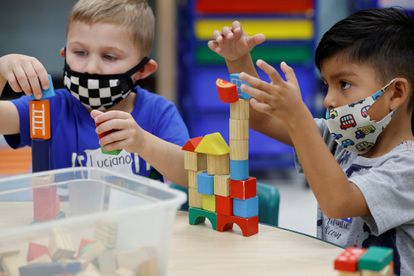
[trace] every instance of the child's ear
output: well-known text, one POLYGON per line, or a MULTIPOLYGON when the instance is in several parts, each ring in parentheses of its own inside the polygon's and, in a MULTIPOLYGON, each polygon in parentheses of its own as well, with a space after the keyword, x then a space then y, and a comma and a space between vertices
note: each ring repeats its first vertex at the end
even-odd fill
POLYGON ((59 52, 59 53, 61 57, 65 57, 65 48, 61 48, 59 52))
POLYGON ((135 81, 146 78, 157 70, 158 65, 156 61, 152 59, 150 59, 146 65, 145 64, 144 68, 132 75, 133 80, 135 81))
POLYGON ((394 90, 389 100, 390 102, 390 109, 393 110, 403 105, 409 98, 409 84, 407 79, 405 78, 396 78, 396 79, 392 87, 389 87, 394 90))

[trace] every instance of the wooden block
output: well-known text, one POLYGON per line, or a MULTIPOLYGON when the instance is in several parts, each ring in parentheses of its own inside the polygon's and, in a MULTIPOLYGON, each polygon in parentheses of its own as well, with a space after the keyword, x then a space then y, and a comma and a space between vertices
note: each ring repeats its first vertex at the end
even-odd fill
POLYGON ((338 276, 361 276, 361 273, 359 271, 353 272, 349 272, 339 271, 338 276))
POLYGON ((77 256, 79 257, 81 253, 81 252, 85 246, 94 242, 93 240, 86 239, 82 238, 80 242, 80 243, 77 256))
MULTIPOLYGON (((59 197, 57 193, 57 187, 53 185, 48 186, 33 186, 32 190, 33 198, 33 220, 36 222, 52 220, 56 218, 59 212, 60 206, 59 201, 59 197)), ((48 184, 47 182, 42 184, 48 184)), ((33 184, 33 177, 32 182, 33 184)))
POLYGON ((243 200, 254 197, 257 195, 257 181, 255 177, 250 177, 246 180, 235 180, 231 179, 229 180, 230 192, 230 197, 239 199, 243 200))
POLYGON ((249 138, 249 120, 247 119, 231 119, 229 120, 230 130, 230 140, 248 140, 249 138))
POLYGON ((221 214, 231 216, 233 215, 233 199, 229 197, 225 197, 217 195, 216 195, 215 201, 216 199, 216 212, 217 214, 221 214))
POLYGON ((231 151, 230 150, 226 142, 219 132, 209 134, 205 136, 204 137, 198 145, 195 150, 195 152, 202 153, 210 155, 223 155, 227 154, 231 151))
POLYGON ((230 178, 234 180, 244 180, 248 179, 249 173, 249 164, 248 160, 230 160, 230 178))
POLYGON ((194 172, 205 170, 207 169, 207 158, 205 154, 187 151, 184 151, 184 169, 191 171, 196 171, 194 172))
POLYGON ((214 178, 212 175, 208 175, 208 174, 204 172, 197 174, 197 189, 198 193, 208 195, 214 195, 214 178))
POLYGON ((146 275, 144 274, 138 274, 137 272, 139 268, 139 265, 152 258, 157 258, 157 251, 155 247, 142 247, 140 248, 135 250, 125 251, 118 251, 114 253, 116 253, 118 268, 127 269, 125 270, 133 271, 137 274, 134 275, 146 275))
POLYGON ((116 247, 118 236, 118 226, 116 222, 108 220, 99 220, 96 222, 95 229, 95 240, 97 241, 101 241, 104 246, 109 249, 112 249, 116 247))
POLYGON ((50 260, 48 247, 45 246, 37 243, 30 242, 28 247, 27 254, 27 262, 30 262, 44 255, 46 255, 49 259, 50 260))
POLYGON ((188 171, 188 187, 191 188, 197 189, 198 188, 197 179, 198 175, 203 172, 188 171))
POLYGON ((143 262, 139 264, 138 271, 138 275, 155 276, 161 275, 160 274, 158 258, 157 260, 156 256, 153 256, 143 262))
POLYGON ((51 164, 51 148, 50 144, 51 142, 50 140, 36 139, 32 139, 31 141, 32 153, 32 172, 38 172, 50 170, 52 169, 51 164))
POLYGON ((86 263, 92 262, 93 261, 101 255, 106 249, 102 242, 100 241, 94 241, 96 242, 89 243, 84 246, 79 252, 79 259, 85 262, 86 263))
POLYGON ((393 249, 389 248, 374 246, 370 246, 367 250, 360 258, 358 262, 358 270, 362 271, 364 270, 368 270, 377 272, 381 271, 393 261, 393 249))
POLYGON ((230 159, 233 160, 248 160, 249 155, 248 140, 235 140, 231 139, 230 142, 230 159))
MULTIPOLYGON (((50 98, 56 95, 54 90, 52 78, 50 74, 48 74, 49 86, 49 88, 47 89, 41 89, 42 91, 42 95, 41 99, 45 99, 50 98)), ((31 97, 32 100, 36 100, 33 94, 31 97)))
POLYGON ((229 181, 230 177, 228 174, 226 175, 214 175, 214 194, 226 197, 230 195, 229 181))
POLYGON ((136 276, 136 273, 133 271, 123 268, 120 268, 116 270, 114 274, 116 276, 136 276))
POLYGON ((114 273, 117 269, 117 261, 116 256, 112 250, 105 250, 105 251, 101 253, 98 257, 97 261, 99 270, 102 274, 109 274, 114 273))
POLYGON ((360 258, 366 251, 366 249, 356 248, 346 248, 342 253, 335 258, 334 263, 334 269, 339 271, 348 272, 354 272, 358 271, 358 262, 360 258))
POLYGON ((79 276, 99 276, 101 275, 95 266, 91 263, 89 263, 89 264, 84 271, 81 272, 75 275, 79 276))
POLYGON ((229 154, 224 154, 226 155, 221 155, 217 156, 213 155, 207 155, 207 173, 210 175, 224 175, 229 174, 229 154))
POLYGON ((202 195, 199 193, 198 193, 197 189, 191 188, 189 188, 189 206, 191 207, 202 208, 202 195))
POLYGON ((240 87, 241 87, 242 84, 249 86, 251 86, 246 82, 241 80, 239 74, 240 73, 232 73, 234 74, 230 74, 230 81, 236 85, 237 86, 237 90, 239 98, 242 99, 247 99, 247 100, 251 98, 252 97, 248 94, 242 91, 240 87))
POLYGON ((215 230, 217 226, 217 214, 214 212, 212 212, 205 210, 197 208, 189 208, 189 224, 192 225, 196 225, 204 222, 206 217, 209 220, 211 224, 213 229, 215 230))
MULTIPOLYGON (((117 155, 123 150, 121 149, 110 150, 105 150, 105 149, 101 147, 101 152, 104 154, 113 155, 117 155)), ((107 135, 116 131, 117 130, 112 129, 112 130, 107 131, 103 133, 98 134, 99 139, 100 139, 107 135)), ((102 123, 96 124, 96 128, 97 127, 104 122, 100 122, 102 123)))
POLYGON ((29 104, 30 126, 30 137, 33 139, 39 139, 46 140, 50 139, 51 135, 50 126, 50 107, 49 100, 31 100, 29 104))
POLYGON ((236 85, 230 82, 228 82, 219 78, 216 81, 216 85, 219 97, 222 102, 227 103, 231 103, 236 102, 239 98, 238 94, 237 87, 236 85))
POLYGON ((10 254, 4 255, 4 256, 1 260, 1 266, 6 273, 7 276, 19 276, 19 267, 26 265, 26 261, 24 257, 20 254, 16 253, 18 254, 10 254))
POLYGON ((182 148, 182 150, 187 151, 194 152, 196 148, 203 138, 204 137, 200 136, 188 140, 186 143, 182 148))
POLYGON ((258 223, 259 221, 258 216, 249 218, 244 218, 233 216, 228 216, 220 214, 217 214, 217 231, 221 232, 232 229, 234 223, 238 225, 242 231, 243 236, 250 236, 255 234, 258 233, 258 223))
POLYGON ((76 250, 71 238, 69 234, 62 229, 57 228, 53 228, 50 232, 49 238, 49 242, 48 249, 49 247, 49 252, 53 261, 56 261, 62 259, 68 259, 73 258, 76 252, 76 250))
POLYGON ((202 209, 213 212, 215 212, 216 208, 215 197, 214 193, 213 195, 204 195, 203 193, 202 198, 202 209))
POLYGON ((233 212, 234 216, 245 218, 255 217, 258 216, 259 212, 258 208, 259 204, 257 196, 248 199, 242 200, 234 198, 233 201, 233 212))
POLYGON ((250 109, 249 101, 240 99, 239 101, 230 104, 230 118, 233 119, 249 119, 249 107, 250 109))

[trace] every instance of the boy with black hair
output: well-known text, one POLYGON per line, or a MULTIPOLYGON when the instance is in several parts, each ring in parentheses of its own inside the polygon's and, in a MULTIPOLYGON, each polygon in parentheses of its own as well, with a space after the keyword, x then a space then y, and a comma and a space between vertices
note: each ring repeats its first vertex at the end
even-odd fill
POLYGON ((283 61, 280 66, 285 76, 285 81, 274 68, 260 59, 256 63, 271 79, 270 83, 259 80, 249 53, 252 48, 264 41, 264 35, 246 36, 237 21, 230 27, 224 27, 222 32, 214 31, 214 40, 209 41, 209 47, 224 58, 231 73, 241 72, 240 77, 252 86, 243 85, 241 89, 253 97, 250 102, 252 111, 250 125, 254 129, 294 147, 297 155, 299 168, 303 171, 318 202, 317 237, 344 247, 354 246, 365 247, 376 245, 394 248, 395 274, 400 275, 414 275, 414 139, 411 127, 411 120, 414 104, 413 92, 414 80, 414 22, 407 14, 395 8, 360 11, 336 23, 322 38, 316 50, 315 62, 328 89, 323 103, 327 110, 326 119, 313 119, 312 115, 301 99, 300 89, 293 69, 283 61))
MULTIPOLYGON (((65 89, 56 90, 56 96, 50 98, 51 126, 52 138, 51 142, 52 162, 52 169, 80 166, 102 167, 124 173, 130 173, 149 176, 155 169, 171 181, 186 186, 187 176, 183 166, 183 154, 180 146, 188 140, 188 133, 183 121, 175 106, 164 98, 134 85, 137 80, 145 78, 157 70, 157 63, 152 59, 146 58, 150 53, 154 35, 154 15, 146 0, 80 0, 74 6, 68 19, 66 47, 61 49, 60 55, 65 58, 64 75, 65 89), (107 151, 123 149, 117 156, 101 153, 100 145, 107 151), (98 134, 108 133, 99 139, 98 134)), ((7 81, 13 90, 40 98, 42 87, 46 89, 49 85, 46 70, 37 59, 22 55, 13 54, 0 57, 0 94, 7 81)), ((0 101, 0 134, 4 134, 9 145, 15 148, 32 144, 29 132, 29 96, 24 96, 14 101, 0 101)))

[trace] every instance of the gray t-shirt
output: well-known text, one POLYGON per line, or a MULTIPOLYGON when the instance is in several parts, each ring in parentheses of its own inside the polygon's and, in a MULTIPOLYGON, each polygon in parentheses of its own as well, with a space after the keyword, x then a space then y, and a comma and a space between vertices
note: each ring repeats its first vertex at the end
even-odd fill
MULTIPOLYGON (((371 215, 366 217, 358 217, 339 219, 332 219, 325 216, 318 206, 317 231, 317 237, 326 241, 331 242, 343 247, 359 247, 380 246, 389 247, 394 250, 394 258, 395 274, 400 275, 414 275, 414 141, 405 141, 383 156, 376 158, 366 158, 345 150, 335 142, 328 129, 324 119, 314 119, 321 132, 323 138, 337 161, 351 182, 358 186, 364 196, 369 208, 371 215)), ((298 170, 302 170, 296 157, 298 170)))

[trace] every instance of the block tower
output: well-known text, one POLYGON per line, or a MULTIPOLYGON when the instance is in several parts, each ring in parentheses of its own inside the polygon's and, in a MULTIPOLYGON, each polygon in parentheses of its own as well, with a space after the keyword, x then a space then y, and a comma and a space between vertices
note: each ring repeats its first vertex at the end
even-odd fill
MULTIPOLYGON (((32 95, 32 99, 29 103, 30 125, 30 132, 32 151, 32 172, 37 172, 46 171, 51 169, 51 158, 50 141, 51 137, 50 120, 50 105, 49 98, 55 95, 51 76, 49 74, 49 89, 45 90, 42 90, 42 99, 36 100, 32 95)), ((59 198, 56 190, 56 186, 50 186, 40 187, 53 182, 53 180, 49 177, 37 177, 32 179, 34 220, 35 222, 53 219, 56 217, 59 211, 59 198)))
POLYGON ((229 122, 230 148, 219 132, 200 137, 192 138, 182 148, 185 153, 184 167, 188 171, 189 187, 189 221, 192 225, 204 222, 206 218, 210 220, 213 229, 221 232, 232 229, 234 223, 240 227, 244 236, 250 236, 258 233, 258 203, 256 178, 249 176, 248 150, 249 126, 249 96, 240 91, 241 80, 237 74, 231 74, 231 83, 218 78, 216 84, 220 99, 225 103, 230 103, 230 118, 229 122))

